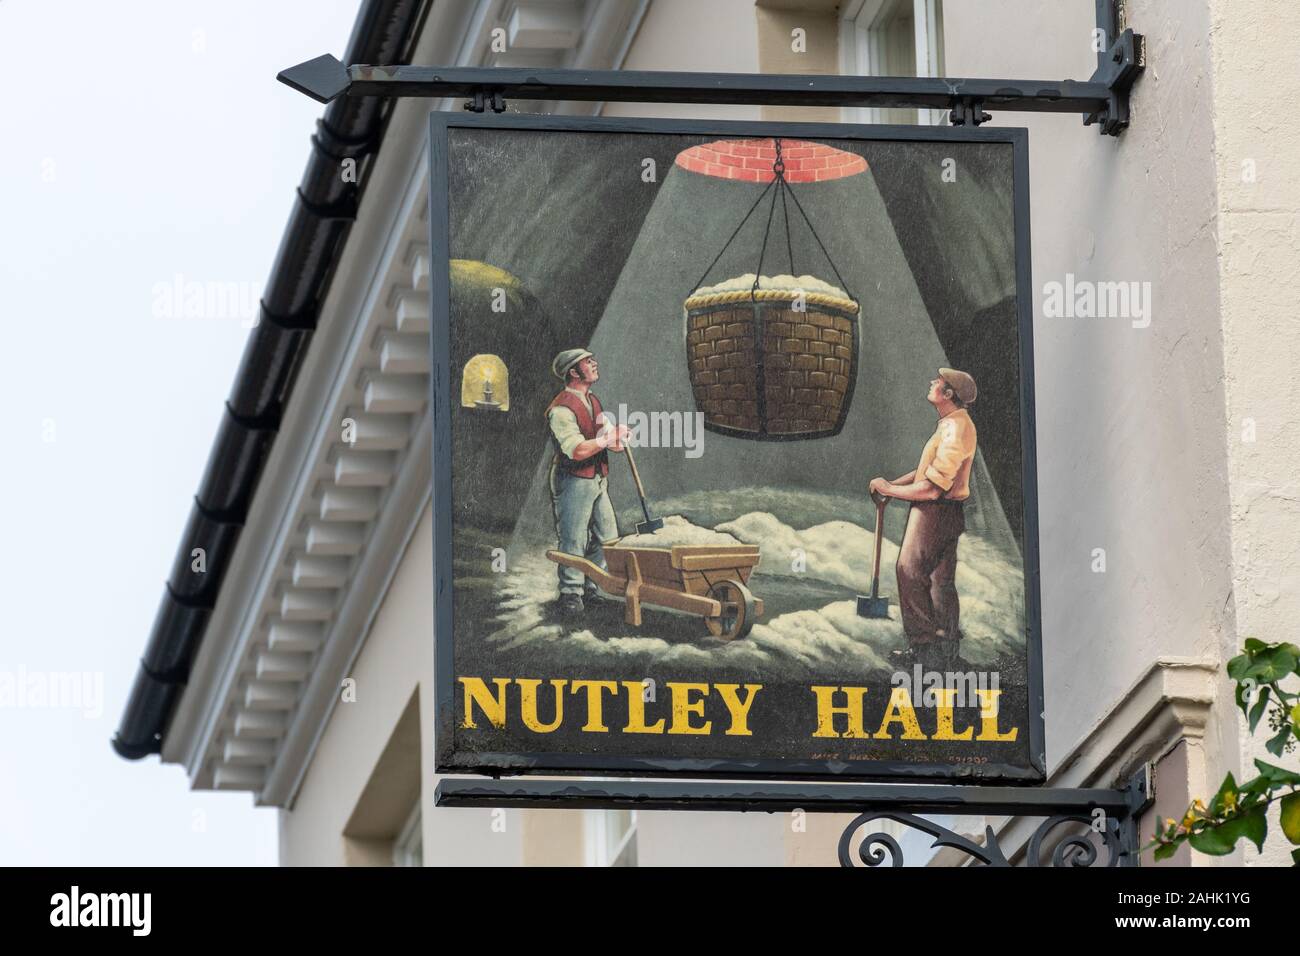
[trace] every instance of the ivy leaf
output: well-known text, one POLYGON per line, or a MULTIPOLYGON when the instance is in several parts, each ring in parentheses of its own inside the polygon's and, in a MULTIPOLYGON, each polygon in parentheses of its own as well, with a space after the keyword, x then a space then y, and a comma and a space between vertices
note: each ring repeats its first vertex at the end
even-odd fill
POLYGON ((1249 729, 1252 734, 1266 710, 1270 695, 1270 688, 1266 686, 1260 689, 1257 697, 1257 701, 1251 709, 1249 715, 1249 729))
POLYGON ((1300 866, 1300 849, 1292 850, 1291 856, 1293 860, 1293 865, 1300 866))
POLYGON ((1267 643, 1254 638, 1247 638, 1244 643, 1244 648, 1249 653, 1255 653, 1268 647, 1267 643))
POLYGON ((1236 841, 1225 832, 1227 823, 1220 826, 1210 827, 1204 830, 1194 833, 1188 838, 1192 847, 1200 852, 1210 855, 1221 856, 1229 854, 1234 850, 1236 841))
POLYGON ((1261 806, 1249 812, 1229 820, 1217 829, 1221 830, 1226 838, 1233 844, 1243 837, 1254 843, 1258 851, 1262 852, 1267 830, 1267 823, 1265 815, 1265 808, 1261 806))
POLYGON ((1280 680, 1292 672, 1297 666, 1298 660, 1296 655, 1291 654, 1285 645, 1268 649, 1256 655, 1241 677, 1255 677, 1259 683, 1270 683, 1280 680))
POLYGON ((1235 681, 1240 681, 1246 676, 1246 672, 1252 664, 1252 657, 1248 655, 1240 655, 1231 659, 1228 663, 1226 668, 1228 676, 1235 681))
POLYGON ((1244 796, 1249 795, 1259 794, 1271 789, 1277 785, 1270 777, 1262 775, 1242 784, 1240 788, 1239 793, 1244 796))
POLYGON ((1290 842, 1295 845, 1300 845, 1300 791, 1288 795, 1280 800, 1280 818, 1282 830, 1290 842))
POLYGON ((1256 758, 1254 762, 1261 775, 1274 785, 1295 785, 1300 786, 1300 774, 1278 766, 1272 765, 1256 758))
MULTIPOLYGON (((1153 859, 1158 862, 1172 857, 1177 851, 1180 845, 1176 843, 1165 843, 1156 848, 1153 855, 1153 859)), ((1300 854, 1300 850, 1298 850, 1292 855, 1300 854)))
POLYGON ((1275 756, 1282 757, 1285 751, 1285 746, 1292 732, 1290 727, 1283 727, 1278 734, 1265 743, 1266 750, 1275 756))

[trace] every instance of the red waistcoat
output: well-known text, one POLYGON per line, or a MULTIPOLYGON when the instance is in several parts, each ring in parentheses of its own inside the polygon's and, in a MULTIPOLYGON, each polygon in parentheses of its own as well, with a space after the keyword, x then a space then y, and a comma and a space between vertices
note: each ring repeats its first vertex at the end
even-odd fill
MULTIPOLYGON (((576 394, 566 389, 558 394, 547 407, 546 416, 557 406, 563 406, 574 413, 580 430, 584 438, 589 440, 597 437, 601 427, 597 422, 603 408, 594 393, 588 392, 592 407, 590 413, 585 404, 576 394)), ((608 455, 605 449, 600 450, 597 454, 581 461, 576 461, 560 452, 557 447, 556 460, 560 468, 578 477, 593 478, 598 473, 603 476, 608 474, 608 455)))

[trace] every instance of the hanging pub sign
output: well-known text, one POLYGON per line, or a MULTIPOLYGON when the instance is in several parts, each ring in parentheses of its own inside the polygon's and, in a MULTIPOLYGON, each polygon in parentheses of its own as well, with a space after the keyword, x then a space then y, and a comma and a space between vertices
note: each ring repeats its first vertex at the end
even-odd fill
POLYGON ((431 182, 437 771, 448 772, 1041 781, 1044 775, 1033 411, 1026 132, 1017 130, 432 114, 431 182))

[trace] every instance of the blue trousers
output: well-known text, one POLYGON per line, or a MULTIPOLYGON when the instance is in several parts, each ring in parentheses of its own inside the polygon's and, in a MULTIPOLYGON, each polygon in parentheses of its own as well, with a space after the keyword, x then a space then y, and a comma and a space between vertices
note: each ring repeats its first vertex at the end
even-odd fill
MULTIPOLYGON (((552 464, 549 483, 558 542, 558 550, 573 555, 586 557, 603 569, 607 567, 602 545, 619 537, 614 511, 607 492, 608 483, 607 476, 588 478, 577 477, 552 464)), ((580 595, 584 593, 585 576, 576 569, 558 566, 559 593, 580 595)), ((586 590, 594 590, 595 586, 588 583, 586 590)))

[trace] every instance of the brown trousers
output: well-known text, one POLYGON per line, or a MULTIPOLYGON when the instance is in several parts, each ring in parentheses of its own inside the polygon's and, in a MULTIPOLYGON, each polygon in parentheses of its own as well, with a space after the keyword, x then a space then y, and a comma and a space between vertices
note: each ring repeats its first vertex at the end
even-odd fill
POLYGON ((896 567, 900 609, 905 634, 910 645, 916 646, 946 639, 959 640, 959 601, 955 583, 958 541, 965 528, 962 501, 937 500, 930 502, 912 502, 896 567))

